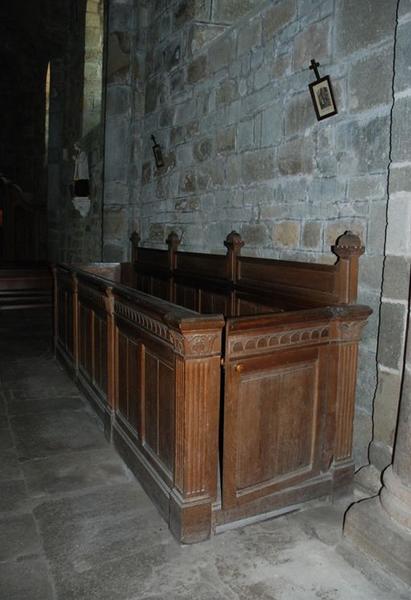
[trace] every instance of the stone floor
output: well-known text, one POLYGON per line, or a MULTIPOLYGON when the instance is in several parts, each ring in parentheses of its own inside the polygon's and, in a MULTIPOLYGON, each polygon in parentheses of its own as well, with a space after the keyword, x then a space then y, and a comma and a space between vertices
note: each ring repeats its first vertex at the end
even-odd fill
POLYGON ((341 543, 341 523, 346 502, 332 505, 314 503, 302 511, 261 523, 226 532, 196 546, 179 546, 170 535, 163 521, 137 482, 105 439, 98 421, 77 389, 54 360, 51 351, 49 313, 16 311, 0 314, 0 598, 6 600, 174 600, 275 600, 410 600, 410 593, 396 581, 341 543))

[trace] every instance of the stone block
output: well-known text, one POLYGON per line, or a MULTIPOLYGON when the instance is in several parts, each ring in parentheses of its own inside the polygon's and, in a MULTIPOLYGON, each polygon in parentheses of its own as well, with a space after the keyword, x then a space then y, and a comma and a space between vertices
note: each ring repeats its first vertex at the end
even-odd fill
MULTIPOLYGON (((109 31, 129 31, 131 26, 130 11, 132 8, 129 3, 125 3, 121 4, 115 4, 109 12, 109 31)), ((90 16, 89 4, 87 4, 88 9, 87 22, 90 16)))
POLYGON ((220 153, 230 152, 235 150, 235 144, 236 140, 235 135, 236 130, 234 126, 233 126, 217 130, 217 152, 220 153))
POLYGON ((177 94, 181 92, 184 88, 185 80, 185 69, 177 69, 179 70, 174 70, 172 74, 170 74, 170 94, 177 94))
POLYGON ((381 290, 382 279, 383 257, 381 256, 375 256, 365 255, 360 258, 360 273, 359 278, 361 282, 361 286, 365 286, 374 290, 381 290))
POLYGON ((336 146, 338 154, 341 170, 351 174, 356 171, 359 174, 366 174, 382 172, 386 172, 388 162, 389 134, 389 120, 388 116, 377 117, 363 124, 355 121, 344 124, 339 127, 337 131, 336 146))
POLYGON ((242 169, 242 159, 239 155, 235 154, 226 158, 225 163, 225 175, 226 185, 231 187, 239 185, 242 181, 243 174, 242 169))
POLYGON ((349 180, 348 195, 349 199, 354 202, 368 200, 366 201, 384 200, 386 195, 386 186, 387 188, 386 174, 378 174, 374 175, 368 175, 352 178, 349 180))
POLYGON ((165 239, 165 228, 164 224, 158 223, 151 223, 149 227, 149 233, 148 235, 149 241, 162 243, 165 239))
POLYGON ((322 224, 319 222, 313 221, 311 222, 307 222, 304 224, 302 242, 304 247, 308 248, 317 249, 321 248, 322 238, 322 224))
POLYGON ((400 373, 396 374, 379 370, 378 385, 374 405, 374 441, 382 442, 392 448, 394 443, 399 402, 401 391, 401 377, 400 373))
POLYGON ((297 70, 304 68, 308 68, 312 56, 321 65, 330 63, 331 19, 324 20, 313 24, 297 35, 294 40, 294 69, 297 70))
POLYGON ((131 104, 131 91, 128 86, 120 85, 109 85, 107 89, 106 110, 112 115, 116 115, 127 114, 130 112, 131 104))
POLYGON ((400 361, 403 354, 403 350, 405 330, 406 307, 402 304, 387 302, 383 301, 381 305, 381 315, 378 350, 378 361, 382 366, 397 370, 400 368, 400 361))
POLYGON ((287 54, 282 54, 276 57, 272 63, 272 73, 275 78, 280 78, 289 73, 291 65, 291 57, 290 53, 285 53, 287 54))
POLYGON ((305 130, 317 123, 311 100, 308 93, 304 92, 303 94, 299 94, 291 98, 289 102, 287 102, 285 118, 285 134, 287 138, 298 133, 303 134, 305 130))
POLYGON ((388 206, 388 222, 386 244, 386 250, 388 254, 403 256, 411 256, 411 203, 408 195, 401 194, 397 196, 393 194, 388 206))
POLYGON ((247 245, 261 247, 267 245, 269 242, 269 237, 267 229, 265 225, 260 223, 261 224, 254 224, 244 225, 241 229, 241 235, 243 240, 247 245))
POLYGON ((270 149, 244 153, 241 157, 241 164, 242 178, 243 182, 247 184, 265 180, 273 179, 275 175, 275 167, 274 152, 270 149))
POLYGON ((374 202, 370 204, 368 223, 367 248, 367 252, 371 254, 383 254, 383 244, 384 244, 387 214, 387 211, 385 202, 374 202))
POLYGON ((45 413, 39 416, 30 414, 13 417, 12 425, 19 454, 27 458, 38 458, 72 450, 84 450, 94 448, 103 448, 106 442, 103 434, 95 426, 93 419, 83 410, 70 412, 62 411, 55 413, 45 413))
POLYGON ((184 128, 181 126, 177 127, 175 127, 171 130, 170 135, 170 146, 174 146, 184 141, 184 128))
POLYGON ((196 10, 196 3, 192 0, 180 0, 176 5, 173 16, 173 29, 181 29, 184 25, 194 19, 196 10))
POLYGON ((278 162, 279 170, 282 175, 294 175, 311 173, 313 169, 313 144, 311 139, 295 139, 280 146, 279 153, 279 158, 278 162))
POLYGON ((390 299, 407 301, 408 297, 409 291, 410 259, 402 256, 391 256, 389 255, 385 257, 385 262, 383 288, 383 296, 390 299))
POLYGON ((198 198, 183 198, 185 199, 180 199, 176 201, 174 207, 177 212, 182 213, 191 213, 199 210, 200 206, 200 202, 199 202, 198 198))
POLYGON ((206 77, 208 73, 208 61, 206 55, 202 55, 192 61, 187 70, 187 81, 192 84, 198 82, 206 77))
POLYGON ((282 2, 267 9, 262 16, 263 24, 263 41, 265 45, 271 42, 278 32, 291 22, 296 15, 296 5, 295 0, 283 0, 282 2))
POLYGON ((0 507, 0 513, 11 513, 27 511, 30 506, 30 501, 27 492, 27 488, 24 480, 5 480, 1 482, 0 507))
POLYGON ((254 80, 253 82, 255 90, 258 90, 268 85, 272 80, 272 67, 271 63, 263 62, 259 67, 259 68, 254 71, 254 80))
POLYGON ((248 21, 240 27, 238 34, 237 45, 237 52, 238 56, 242 56, 245 53, 249 52, 253 48, 261 45, 262 25, 261 18, 262 17, 258 16, 253 19, 248 21))
POLYGON ((217 106, 221 105, 230 104, 238 98, 238 86, 236 81, 232 79, 227 79, 221 83, 217 89, 216 94, 216 102, 217 106))
POLYGON ((191 56, 200 50, 205 46, 214 40, 226 30, 225 26, 218 25, 207 23, 194 23, 190 29, 189 38, 189 47, 191 56))
POLYGON ((146 88, 145 103, 145 107, 146 113, 149 113, 155 111, 157 107, 159 91, 159 84, 158 79, 152 79, 147 82, 146 88))
POLYGON ((407 96, 407 97, 397 99, 395 105, 393 114, 392 135, 395 142, 392 151, 392 157, 394 162, 408 161, 411 153, 411 97, 407 96))
POLYGON ((126 249, 124 248, 122 244, 117 244, 109 242, 104 243, 103 253, 104 261, 111 262, 120 262, 124 261, 127 253, 126 249))
POLYGON ((24 599, 37 600, 52 600, 55 598, 52 585, 49 578, 48 567, 47 562, 40 559, 31 558, 23 561, 15 562, 5 562, 0 564, 0 597, 9 600, 20 600, 24 599))
MULTIPOLYGON (((358 357, 358 372, 356 392, 356 404, 357 408, 365 411, 370 414, 373 412, 373 402, 377 380, 377 370, 375 352, 375 344, 371 348, 362 343, 360 345, 358 357)), ((366 328, 367 330, 370 326, 369 322, 367 322, 366 328)))
POLYGON ((365 233, 364 232, 364 225, 361 221, 342 219, 337 221, 333 221, 326 224, 325 231, 324 240, 325 248, 329 248, 334 245, 338 237, 342 235, 345 231, 349 230, 353 232, 358 235, 364 244, 365 233))
POLYGON ((189 123, 195 117, 197 113, 197 109, 195 101, 189 99, 188 101, 178 104, 176 108, 175 119, 175 125, 178 126, 189 123))
POLYGON ((2 541, 0 548, 0 561, 20 559, 25 556, 35 555, 41 552, 41 544, 34 519, 31 514, 23 514, 25 515, 10 516, 6 519, 0 519, 0 538, 2 541))
POLYGON ((124 208, 119 208, 105 207, 104 214, 104 234, 109 238, 115 238, 126 239, 128 232, 128 209, 124 208))
POLYGON ((409 57, 411 56, 411 22, 410 21, 400 24, 397 37, 395 75, 395 88, 397 93, 404 90, 411 88, 411 73, 409 57))
POLYGON ((261 114, 261 146, 270 146, 278 144, 281 140, 283 131, 282 128, 282 112, 276 104, 265 109, 261 114))
POLYGON ((372 419, 370 414, 363 410, 356 410, 354 418, 353 429, 353 456, 356 469, 368 463, 368 447, 372 437, 372 419))
POLYGON ((411 192, 411 167, 406 163, 398 163, 391 166, 390 183, 390 193, 392 194, 396 192, 411 192))
POLYGON ((241 16, 245 14, 258 4, 259 0, 213 0, 212 19, 215 22, 230 24, 234 22, 241 16))
POLYGON ((197 184, 195 172, 189 171, 188 172, 182 173, 180 177, 179 190, 181 192, 189 193, 197 191, 197 184))
POLYGON ((125 32, 115 32, 108 35, 107 64, 107 83, 122 82, 126 82, 128 79, 128 74, 130 66, 130 35, 125 32))
POLYGON ((248 121, 243 121, 239 123, 238 128, 237 138, 238 144, 238 148, 240 151, 252 148, 254 144, 254 120, 246 120, 248 121))
POLYGON ((179 166, 185 166, 190 165, 193 161, 193 147, 191 143, 185 143, 178 146, 176 150, 176 161, 179 166))
POLYGON ((151 180, 151 163, 149 162, 144 162, 142 166, 142 184, 144 185, 148 184, 151 180))
POLYGON ((226 35, 215 41, 210 47, 209 52, 209 60, 210 70, 214 73, 227 66, 235 59, 235 40, 232 34, 226 35))
POLYGON ((351 66, 349 78, 349 106, 351 111, 357 111, 368 110, 379 105, 389 105, 392 101, 392 69, 393 65, 392 46, 387 47, 377 54, 365 57, 351 66))
POLYGON ((337 3, 336 24, 336 40, 337 52, 342 56, 344 56, 378 43, 387 38, 391 40, 395 26, 396 3, 383 0, 349 0, 344 0, 337 3))
POLYGON ((206 138, 195 143, 193 149, 194 158, 201 162, 209 159, 212 153, 213 146, 211 138, 206 138))
MULTIPOLYGON (((411 585, 411 555, 410 551, 411 535, 408 529, 396 523, 382 507, 379 497, 374 497, 361 502, 354 503, 346 514, 344 526, 344 535, 354 542, 357 547, 368 556, 380 562, 389 571, 404 581, 407 585, 411 585)), ((404 595, 394 591, 394 597, 404 595)), ((388 591, 388 596, 393 595, 388 591)))
POLYGON ((284 221, 277 223, 273 226, 272 237, 273 243, 275 247, 295 248, 299 247, 300 237, 300 223, 295 221, 284 221))

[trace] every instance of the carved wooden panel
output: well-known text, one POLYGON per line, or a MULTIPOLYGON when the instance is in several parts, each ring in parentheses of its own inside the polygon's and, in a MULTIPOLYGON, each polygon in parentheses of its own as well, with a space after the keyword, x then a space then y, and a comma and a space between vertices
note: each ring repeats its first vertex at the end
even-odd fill
POLYGON ((73 327, 73 298, 72 291, 68 288, 61 285, 58 289, 57 299, 59 307, 58 332, 58 336, 60 344, 69 355, 73 356, 74 350, 73 327))
POLYGON ((118 409, 131 426, 141 435, 142 419, 141 377, 141 345, 137 342, 120 333, 118 335, 118 360, 121 367, 121 376, 119 377, 118 398, 118 409))
POLYGON ((157 277, 152 277, 151 294, 157 297, 165 300, 169 300, 169 290, 170 286, 168 281, 170 280, 157 277))
POLYGON ((79 364, 85 374, 91 379, 92 377, 92 356, 93 334, 93 314, 92 310, 83 304, 79 303, 79 329, 80 333, 79 338, 79 364))
POLYGON ((255 300, 247 299, 241 298, 243 297, 238 297, 237 300, 236 317, 245 316, 276 312, 282 310, 273 306, 266 305, 262 303, 255 300))
POLYGON ((189 286, 178 282, 175 286, 175 303, 191 310, 198 310, 199 299, 198 298, 199 293, 197 288, 193 286, 189 286))
POLYGON ((93 326, 93 347, 93 383, 106 394, 107 392, 107 321, 94 313, 93 326))
POLYGON ((186 252, 176 254, 176 271, 187 275, 191 274, 198 277, 204 278, 208 277, 213 278, 226 278, 226 260, 224 255, 202 254, 186 252))
POLYGON ((199 311, 203 314, 229 314, 230 310, 230 294, 225 295, 216 291, 201 289, 199 292, 199 311))
POLYGON ((173 465, 174 439, 174 371, 172 367, 161 360, 145 348, 145 394, 144 398, 145 442, 167 468, 171 469, 173 465))
POLYGON ((226 385, 224 441, 224 470, 223 489, 224 506, 231 506, 276 491, 313 476, 318 469, 321 415, 320 405, 318 352, 314 349, 301 349, 297 351, 286 351, 257 358, 246 358, 238 364, 229 366, 229 375, 226 385))

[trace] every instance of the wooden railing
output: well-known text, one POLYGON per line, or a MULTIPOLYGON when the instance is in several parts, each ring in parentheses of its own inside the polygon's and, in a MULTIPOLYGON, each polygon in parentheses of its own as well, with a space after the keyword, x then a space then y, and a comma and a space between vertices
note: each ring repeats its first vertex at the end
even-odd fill
MULTIPOLYGON (((150 297, 96 275, 98 267, 92 268, 92 273, 60 266, 55 269, 55 343, 56 353, 91 400, 103 420, 106 432, 130 466, 143 480, 176 537, 183 542, 195 542, 209 537, 212 525, 212 507, 217 495, 218 424, 219 416, 221 341, 224 321, 221 316, 203 316, 161 300, 150 297)), ((107 266, 101 270, 107 276, 107 266)))
POLYGON ((342 237, 334 252, 340 257, 336 266, 291 262, 275 261, 239 257, 239 240, 238 234, 227 237, 228 256, 177 253, 175 240, 169 240, 170 251, 140 249, 133 245, 134 284, 147 290, 150 294, 127 287, 132 275, 131 265, 97 264, 80 267, 61 265, 55 269, 55 351, 96 407, 104 422, 106 431, 160 509, 177 539, 188 543, 202 540, 226 523, 293 507, 304 501, 329 495, 352 480, 354 465, 351 454, 358 344, 371 309, 348 302, 356 293, 358 256, 363 250, 357 237, 342 237), (238 250, 233 253, 233 237, 238 250))

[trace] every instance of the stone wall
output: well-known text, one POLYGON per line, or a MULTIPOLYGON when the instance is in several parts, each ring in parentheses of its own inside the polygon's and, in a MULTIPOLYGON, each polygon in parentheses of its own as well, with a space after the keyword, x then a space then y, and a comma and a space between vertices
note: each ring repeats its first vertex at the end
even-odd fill
MULTIPOLYGON (((181 249, 223 252, 222 240, 232 228, 240 232, 246 243, 245 254, 292 259, 331 261, 330 246, 346 228, 359 233, 367 249, 361 261, 359 301, 370 305, 374 310, 361 348, 355 434, 357 464, 365 464, 372 433, 373 400, 376 383, 376 355, 387 208, 387 187, 392 96, 394 34, 396 3, 382 0, 311 0, 292 0, 240 3, 248 12, 232 23, 236 10, 228 11, 229 3, 184 1, 154 3, 147 29, 146 86, 143 137, 141 194, 134 197, 140 212, 140 230, 145 244, 163 246, 167 233, 174 228, 183 238, 181 249), (320 74, 331 74, 339 114, 325 121, 317 122, 307 87, 314 74, 308 69, 311 57, 320 62, 320 74), (166 165, 159 170, 153 165, 150 135, 154 134, 164 150, 166 165)), ((396 320, 399 309, 391 303, 383 308, 396 320)))
POLYGON ((378 383, 374 409, 374 436, 370 449, 371 462, 380 470, 392 462, 391 456, 397 422, 397 413, 402 381, 405 346, 407 313, 409 305, 409 288, 411 253, 411 169, 409 160, 411 155, 411 73, 410 69, 411 47, 411 3, 407 0, 401 0, 399 7, 398 29, 396 33, 394 90, 395 96, 393 112, 388 193, 387 220, 387 229, 383 275, 382 301, 380 309, 380 323, 378 347, 378 383))
POLYGON ((51 85, 49 123, 49 174, 48 197, 49 223, 49 258, 54 261, 81 262, 100 260, 102 252, 103 172, 104 150, 104 137, 102 97, 102 45, 104 29, 104 2, 100 0, 80 0, 69 14, 67 42, 62 55, 51 61, 51 85), (90 211, 84 216, 76 209, 72 201, 70 189, 74 174, 74 146, 75 142, 87 153, 90 177, 90 211), (100 43, 100 52, 95 50, 100 43))
MULTIPOLYGON (((108 11, 104 170, 104 193, 100 185, 89 217, 83 219, 76 214, 66 193, 72 162, 57 160, 53 177, 61 183, 54 204, 59 217, 55 245, 58 256, 72 260, 123 260, 129 258, 131 230, 138 229, 146 245, 163 247, 168 232, 174 228, 182 237, 181 250, 224 252, 222 241, 230 230, 238 229, 246 243, 244 254, 298 260, 334 261, 330 247, 347 228, 359 233, 367 249, 361 260, 359 301, 370 305, 374 310, 361 347, 355 427, 355 455, 358 466, 366 462, 371 438, 371 459, 380 470, 389 460, 398 405, 400 359, 403 354, 405 297, 402 275, 409 269, 407 238, 408 196, 408 122, 409 0, 400 1, 400 21, 396 37, 396 3, 383 0, 139 0, 108 0, 108 11), (308 67, 312 58, 320 62, 320 73, 331 75, 338 109, 338 115, 318 123, 307 87, 314 77, 308 67), (151 135, 155 135, 163 150, 165 166, 157 170, 153 160, 151 135), (394 62, 396 77, 396 111, 393 107, 394 62)), ((78 84, 74 79, 80 46, 78 38, 63 69, 63 87, 54 102, 54 114, 68 115, 55 148, 68 147, 76 140, 78 84), (58 106, 57 99, 70 89, 70 106, 58 106)), ((95 138, 93 171, 98 179, 103 168, 101 138, 95 138)))

